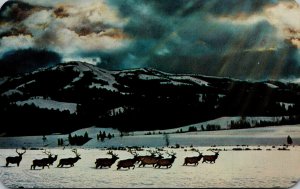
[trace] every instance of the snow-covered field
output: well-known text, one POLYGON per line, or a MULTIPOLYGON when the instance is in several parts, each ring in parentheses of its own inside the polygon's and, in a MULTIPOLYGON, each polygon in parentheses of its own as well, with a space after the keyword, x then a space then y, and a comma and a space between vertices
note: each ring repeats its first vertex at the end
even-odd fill
MULTIPOLYGON (((41 148, 47 148, 53 153, 58 155, 58 159, 70 157, 74 157, 70 146, 62 147, 57 147, 57 138, 67 139, 68 135, 55 134, 46 136, 47 140, 43 141, 41 136, 11 137, 0 137, 0 181, 9 187, 41 188, 45 187, 50 188, 74 188, 78 187, 82 188, 133 187, 224 187, 251 187, 275 187, 286 188, 295 185, 300 179, 300 125, 292 125, 290 126, 277 126, 236 130, 226 130, 199 132, 173 133, 174 129, 160 131, 168 132, 170 147, 166 149, 166 141, 163 134, 157 134, 159 130, 155 131, 156 134, 145 135, 146 131, 134 132, 127 136, 120 137, 119 131, 111 128, 100 128, 90 127, 73 132, 72 134, 83 135, 86 131, 92 139, 81 147, 77 147, 82 159, 77 162, 73 168, 56 168, 58 160, 50 168, 30 170, 33 159, 40 159, 46 157, 42 152, 41 148), (174 151, 177 157, 171 169, 160 169, 149 167, 141 168, 137 167, 133 170, 116 170, 116 163, 109 169, 95 169, 95 159, 102 157, 110 158, 105 147, 127 147, 130 146, 144 146, 144 151, 137 151, 141 156, 148 153, 145 149, 163 148, 169 152, 174 151), (201 163, 197 166, 182 166, 185 157, 198 155, 190 148, 198 148, 204 155, 213 153, 208 148, 221 149, 220 154, 215 164, 201 163), (5 158, 9 156, 16 156, 15 148, 27 147, 28 151, 24 154, 20 167, 13 165, 5 168, 5 158), (106 139, 102 142, 97 140, 96 136, 100 130, 116 135, 111 139, 106 139), (287 151, 279 150, 286 141, 288 134, 292 137, 295 147, 290 146, 287 151), (239 147, 248 150, 236 151, 231 149, 239 147), (180 144, 181 148, 174 148, 175 144, 180 144), (39 148, 38 150, 28 150, 34 147, 39 148)), ((121 150, 113 150, 119 156, 120 160, 133 157, 129 152, 121 150)), ((226 123, 228 119, 222 118, 208 122, 226 123)), ((202 123, 204 126, 209 123, 202 123)), ((167 154, 163 152, 166 158, 167 154)))
MULTIPOLYGON (((76 135, 83 135, 86 131, 92 139, 85 144, 84 147, 91 148, 136 146, 155 147, 165 146, 166 143, 163 134, 158 134, 159 132, 164 133, 170 133, 169 136, 170 145, 174 145, 179 144, 179 145, 188 146, 192 145, 197 146, 208 146, 215 145, 230 146, 247 144, 245 145, 281 145, 285 143, 288 135, 291 136, 296 144, 300 144, 300 125, 287 125, 285 126, 276 126, 257 128, 234 130, 207 131, 203 132, 202 131, 181 133, 175 133, 177 129, 159 130, 151 131, 151 133, 155 132, 156 134, 144 135, 150 131, 138 131, 130 133, 130 136, 120 137, 120 133, 118 130, 110 128, 100 128, 92 127, 81 129, 72 133, 72 136, 76 135), (104 142, 98 141, 96 136, 101 131, 105 131, 107 135, 109 133, 116 135, 111 139, 105 139, 104 142)), ((54 135, 46 135, 47 141, 43 141, 41 136, 11 137, 0 137, 0 148, 9 148, 24 147, 28 148, 33 147, 41 147, 45 146, 50 147, 57 147, 57 139, 63 138, 67 141, 68 135, 52 134, 54 135)), ((223 129, 228 121, 229 120, 238 120, 240 117, 225 118, 225 117, 207 122, 191 125, 197 127, 199 129, 202 124, 205 128, 207 124, 219 123, 223 129)), ((189 126, 181 127, 185 132, 189 126)), ((272 119, 276 118, 264 118, 264 120, 272 119)))
POLYGON ((76 103, 72 103, 60 102, 49 99, 45 99, 42 97, 33 97, 29 99, 24 101, 17 101, 16 104, 20 106, 24 106, 26 104, 30 105, 33 104, 38 107, 42 109, 52 109, 62 111, 66 110, 70 112, 72 114, 76 113, 77 108, 77 104, 76 103))
MULTIPOLYGON (((232 147, 227 147, 223 146, 222 149, 228 149, 228 151, 221 151, 219 156, 215 164, 205 163, 200 162, 198 166, 182 166, 185 156, 196 156, 198 154, 189 150, 192 148, 178 149, 163 148, 165 150, 177 152, 177 157, 172 167, 168 169, 164 168, 160 169, 151 167, 152 166, 141 168, 137 166, 134 170, 130 169, 116 170, 116 162, 111 168, 99 169, 95 169, 95 159, 102 157, 110 157, 105 149, 78 149, 82 159, 77 162, 73 168, 57 168, 58 160, 50 168, 31 170, 29 169, 33 159, 41 158, 45 157, 41 150, 29 150, 23 155, 23 159, 19 167, 12 165, 5 167, 5 157, 15 155, 15 149, 2 149, 0 157, 0 179, 5 186, 16 188, 20 187, 31 188, 41 188, 45 187, 50 188, 61 188, 66 187, 70 188, 85 187, 89 188, 128 187, 199 187, 258 187, 278 187, 285 188, 293 186, 300 178, 300 146, 290 147, 290 151, 278 151, 277 149, 267 150, 271 146, 260 146, 261 151, 231 151, 232 147)), ((53 154, 58 154, 58 158, 75 157, 70 149, 60 149, 56 148, 51 150, 53 154)), ((133 156, 126 151, 121 151, 117 150, 113 152, 118 154, 121 159, 131 158, 133 156)), ((205 154, 212 154, 212 151, 207 151, 208 147, 195 147, 205 154)), ((146 151, 138 151, 139 154, 146 154, 146 151)), ((257 146, 251 146, 248 148, 257 148, 257 146)))

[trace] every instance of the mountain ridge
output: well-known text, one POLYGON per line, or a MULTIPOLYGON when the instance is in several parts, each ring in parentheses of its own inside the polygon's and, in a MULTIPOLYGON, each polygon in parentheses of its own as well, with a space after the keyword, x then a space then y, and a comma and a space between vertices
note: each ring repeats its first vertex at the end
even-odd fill
POLYGON ((174 128, 213 119, 224 116, 286 116, 297 117, 300 109, 300 88, 298 84, 275 81, 252 82, 233 79, 191 74, 173 74, 164 72, 151 68, 144 68, 129 70, 109 71, 84 62, 69 62, 38 70, 15 77, 7 79, 0 86, 0 112, 10 124, 4 126, 1 130, 9 135, 53 133, 57 132, 68 133, 74 130, 95 125, 99 127, 110 127, 125 131, 174 128), (38 119, 44 119, 49 122, 40 125, 38 119), (20 127, 26 123, 27 127, 20 127), (35 125, 38 129, 32 130, 35 125))

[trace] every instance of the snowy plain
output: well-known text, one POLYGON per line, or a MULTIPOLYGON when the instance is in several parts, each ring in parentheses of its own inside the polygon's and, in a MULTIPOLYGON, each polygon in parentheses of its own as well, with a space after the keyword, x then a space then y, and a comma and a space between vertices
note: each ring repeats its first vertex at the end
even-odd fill
MULTIPOLYGON (((137 164, 135 169, 129 169, 116 170, 116 162, 111 168, 95 169, 95 163, 96 158, 105 157, 109 158, 110 156, 106 154, 108 150, 99 149, 79 148, 78 151, 81 155, 81 159, 76 163, 74 167, 57 168, 58 160, 50 168, 31 170, 29 169, 33 159, 37 159, 45 157, 41 150, 29 150, 25 153, 19 168, 12 164, 5 168, 5 157, 16 154, 14 149, 5 149, 1 150, 1 155, 0 178, 5 186, 15 188, 21 187, 30 188, 62 188, 66 187, 71 188, 103 188, 120 187, 124 188, 145 187, 206 187, 244 187, 251 188, 255 187, 270 188, 276 187, 285 188, 293 186, 300 179, 300 168, 299 164, 300 150, 300 146, 290 147, 290 151, 279 151, 275 149, 268 151, 265 149, 270 149, 270 146, 261 146, 262 151, 235 151, 229 150, 233 147, 221 147, 229 151, 221 151, 219 156, 215 164, 205 163, 200 162, 198 166, 182 166, 185 157, 198 155, 194 151, 190 151, 191 148, 177 149, 164 148, 164 150, 176 152, 177 157, 172 167, 168 169, 164 168, 158 169, 151 166, 139 167, 137 164)), ((69 148, 61 149, 55 148, 50 151, 58 155, 58 159, 70 157, 75 157, 69 148)), ((114 153, 118 154, 121 159, 132 158, 132 155, 126 151, 115 150, 114 153)), ((208 147, 194 147, 200 150, 204 154, 214 154, 210 151, 207 151, 208 147)), ((146 151, 139 151, 138 154, 146 154, 146 151)))
MULTIPOLYGON (((287 125, 237 130, 227 130, 198 132, 174 133, 177 129, 155 130, 155 134, 145 135, 148 131, 133 132, 126 136, 120 137, 119 131, 111 128, 100 128, 92 127, 81 129, 71 134, 83 135, 86 131, 92 139, 80 147, 76 147, 82 158, 71 168, 57 168, 58 160, 76 156, 71 151, 74 146, 57 147, 57 139, 62 138, 67 139, 68 135, 54 134, 46 136, 47 140, 43 141, 41 136, 7 137, 0 137, 0 181, 9 188, 16 188, 20 187, 31 188, 110 188, 114 187, 131 188, 176 187, 199 188, 203 187, 248 188, 287 188, 296 184, 300 179, 300 125, 287 125), (168 169, 164 168, 160 169, 149 166, 140 169, 137 164, 135 169, 116 170, 116 162, 111 168, 95 169, 94 161, 98 158, 109 158, 107 147, 126 147, 138 146, 142 147, 143 151, 136 151, 141 155, 149 154, 146 149, 163 149, 164 158, 169 156, 165 152, 175 152, 177 157, 172 167, 168 169), (215 164, 204 163, 200 162, 198 166, 182 166, 185 157, 198 155, 191 148, 199 149, 203 155, 215 154, 208 148, 221 149, 220 154, 215 164), (33 160, 47 157, 42 153, 42 149, 47 149, 58 155, 58 159, 51 168, 29 170, 33 160), (12 165, 5 167, 5 158, 9 156, 16 156, 15 148, 27 147, 27 151, 23 156, 20 166, 12 165), (111 139, 106 139, 102 142, 97 140, 96 136, 100 130, 116 135, 111 139), (294 146, 289 146, 287 150, 277 150, 285 143, 288 135, 293 138, 294 146), (170 145, 167 149, 164 136, 157 132, 168 132, 170 145), (236 151, 232 148, 241 148, 245 150, 236 151), (174 148, 177 143, 181 148, 174 148)), ((224 128, 229 120, 239 120, 238 116, 231 118, 222 118, 194 125, 198 128, 217 122, 224 128)), ((121 160, 133 157, 127 150, 114 150, 121 160)), ((278 118, 260 118, 265 120, 278 118)), ((182 127, 183 131, 190 126, 182 127)), ((250 118, 256 120, 258 118, 250 118)))

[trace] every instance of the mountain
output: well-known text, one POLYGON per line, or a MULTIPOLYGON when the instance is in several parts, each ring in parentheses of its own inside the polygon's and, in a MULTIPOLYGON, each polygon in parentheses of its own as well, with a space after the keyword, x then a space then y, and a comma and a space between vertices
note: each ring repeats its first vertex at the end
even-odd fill
POLYGON ((83 62, 69 62, 18 76, 0 80, 0 112, 2 124, 0 131, 3 135, 9 136, 14 135, 36 135, 56 133, 69 133, 78 129, 91 126, 108 127, 116 128, 122 131, 161 129, 168 129, 209 120, 224 116, 283 116, 298 117, 300 106, 300 85, 293 83, 270 81, 252 82, 226 78, 222 78, 199 75, 177 74, 165 73, 154 69, 146 68, 117 71, 108 71, 83 62))

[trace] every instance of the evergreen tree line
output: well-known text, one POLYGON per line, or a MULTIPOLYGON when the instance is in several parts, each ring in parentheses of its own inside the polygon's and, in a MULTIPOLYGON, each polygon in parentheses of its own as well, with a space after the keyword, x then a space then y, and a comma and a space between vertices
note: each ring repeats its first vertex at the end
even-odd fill
POLYGON ((105 131, 102 132, 100 129, 99 134, 97 134, 97 138, 98 142, 100 139, 102 143, 105 139, 106 138, 110 139, 113 138, 114 138, 114 134, 108 133, 107 135, 105 131))

